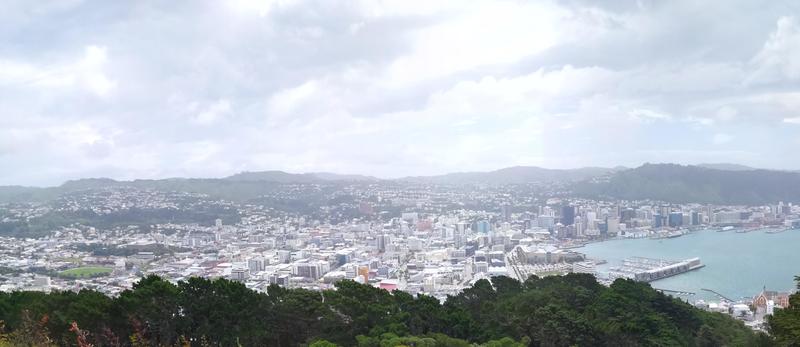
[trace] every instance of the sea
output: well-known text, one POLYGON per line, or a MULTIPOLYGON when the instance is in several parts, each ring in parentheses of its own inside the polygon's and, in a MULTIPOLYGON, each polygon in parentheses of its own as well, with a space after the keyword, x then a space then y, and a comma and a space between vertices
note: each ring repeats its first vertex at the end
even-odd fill
POLYGON ((588 244, 575 250, 586 254, 588 258, 608 261, 596 267, 600 277, 611 267, 620 266, 623 259, 636 256, 669 260, 682 260, 698 256, 706 267, 649 283, 655 288, 694 294, 671 294, 692 303, 701 299, 707 301, 720 301, 720 297, 707 289, 712 290, 732 300, 740 300, 750 298, 760 293, 762 289, 790 292, 797 288, 794 278, 800 274, 800 230, 789 230, 778 233, 767 233, 768 228, 744 233, 737 233, 733 230, 725 232, 720 232, 713 230, 700 230, 677 238, 655 239, 644 238, 636 239, 627 239, 621 238, 588 244))

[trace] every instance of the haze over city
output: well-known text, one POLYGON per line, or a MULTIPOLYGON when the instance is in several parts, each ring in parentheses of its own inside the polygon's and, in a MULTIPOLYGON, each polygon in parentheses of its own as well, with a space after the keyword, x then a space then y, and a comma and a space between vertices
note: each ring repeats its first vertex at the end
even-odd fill
POLYGON ((119 179, 182 177, 221 177, 244 171, 328 172, 362 174, 388 178, 465 171, 487 171, 521 164, 554 168, 638 166, 645 162, 703 163, 728 162, 771 169, 799 169, 793 155, 800 147, 800 93, 800 19, 795 1, 651 1, 419 2, 397 1, 240 1, 222 2, 109 2, 105 1, 7 2, 0 17, 0 167, 0 185, 57 185, 69 179, 98 176, 119 179))

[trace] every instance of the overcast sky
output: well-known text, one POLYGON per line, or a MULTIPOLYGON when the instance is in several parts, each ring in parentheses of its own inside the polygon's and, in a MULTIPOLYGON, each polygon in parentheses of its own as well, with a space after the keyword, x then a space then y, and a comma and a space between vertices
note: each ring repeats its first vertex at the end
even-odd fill
POLYGON ((566 169, 585 166, 637 166, 645 162, 731 162, 766 168, 800 169, 800 2, 794 1, 476 1, 206 1, 11 1, 4 1, 0 17, 0 184, 55 185, 80 177, 142 178, 187 177, 220 177, 242 171, 281 170, 292 172, 323 171, 393 177, 495 169, 519 164, 566 169))

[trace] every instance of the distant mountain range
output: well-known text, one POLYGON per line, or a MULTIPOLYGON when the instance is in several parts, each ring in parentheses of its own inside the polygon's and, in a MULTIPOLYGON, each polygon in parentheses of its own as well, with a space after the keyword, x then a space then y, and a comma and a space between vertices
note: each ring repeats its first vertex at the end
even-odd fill
POLYGON ((240 200, 252 199, 272 191, 282 184, 293 183, 383 182, 469 185, 470 184, 518 184, 535 182, 568 184, 576 195, 590 197, 603 197, 627 199, 648 199, 672 202, 687 202, 733 204, 750 204, 773 203, 777 201, 800 202, 800 172, 757 169, 737 164, 718 163, 689 166, 670 164, 648 164, 632 169, 621 167, 610 168, 590 167, 574 169, 550 169, 528 166, 520 166, 485 172, 465 172, 431 176, 420 176, 386 180, 364 175, 346 175, 322 172, 297 174, 278 171, 244 172, 223 178, 179 178, 151 180, 118 181, 105 178, 94 178, 69 181, 60 186, 47 188, 12 186, 0 186, 0 202, 46 201, 62 194, 85 189, 120 186, 203 193, 227 199, 240 200))

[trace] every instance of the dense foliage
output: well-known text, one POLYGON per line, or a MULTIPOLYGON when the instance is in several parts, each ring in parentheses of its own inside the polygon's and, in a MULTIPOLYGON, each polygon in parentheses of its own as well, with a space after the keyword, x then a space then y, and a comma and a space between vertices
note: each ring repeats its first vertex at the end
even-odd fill
POLYGON ((194 345, 293 346, 303 345, 326 346, 468 346, 474 344, 489 346, 709 346, 717 345, 742 346, 768 345, 771 341, 763 334, 758 335, 727 316, 699 311, 689 305, 653 290, 649 285, 620 279, 608 287, 602 286, 591 275, 571 274, 561 277, 532 278, 522 282, 503 276, 481 281, 442 302, 430 296, 388 291, 350 281, 337 282, 336 289, 321 292, 270 286, 266 293, 256 292, 235 281, 194 278, 174 284, 155 276, 146 277, 114 299, 93 291, 41 293, 37 292, 0 293, 0 316, 4 320, 6 345, 32 339, 76 346, 78 335, 96 346, 134 345, 172 345, 186 343, 194 345))

